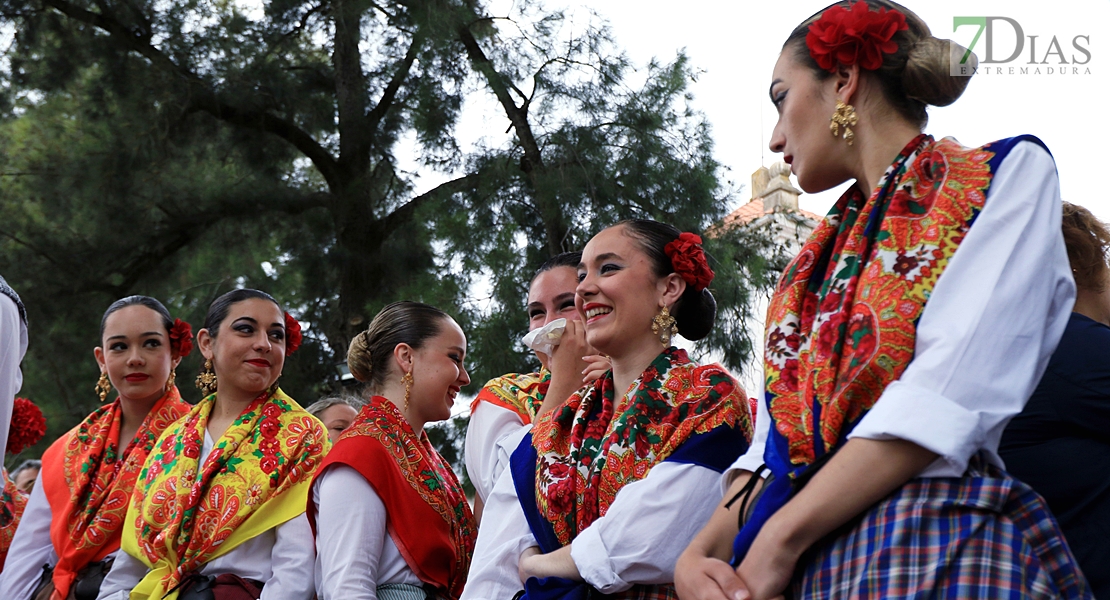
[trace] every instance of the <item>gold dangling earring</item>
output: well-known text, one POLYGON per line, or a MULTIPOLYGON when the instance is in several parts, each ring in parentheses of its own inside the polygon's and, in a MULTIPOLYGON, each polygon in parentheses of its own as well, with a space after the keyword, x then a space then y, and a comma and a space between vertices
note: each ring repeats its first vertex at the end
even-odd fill
POLYGON ((840 136, 840 128, 844 127, 843 137, 849 146, 853 145, 854 139, 854 133, 850 127, 858 125, 858 116, 853 106, 838 99, 836 104, 836 108, 834 113, 830 120, 830 131, 834 137, 840 136))
POLYGON ((677 334, 676 319, 670 315, 668 307, 664 305, 656 316, 652 320, 652 332, 660 336, 660 341, 665 348, 670 347, 672 337, 677 334))
POLYGON ((102 403, 106 402, 108 394, 111 392, 112 388, 106 372, 102 372, 94 389, 97 393, 102 403))
POLYGON ((218 383, 217 377, 214 372, 211 359, 206 359, 202 371, 196 378, 195 385, 206 397, 216 392, 218 383))
POLYGON ((413 377, 411 372, 406 372, 402 378, 402 382, 405 386, 404 411, 409 410, 411 389, 413 385, 413 377))
POLYGON ((169 392, 175 386, 176 378, 176 368, 172 368, 167 382, 164 389, 165 392, 169 392))

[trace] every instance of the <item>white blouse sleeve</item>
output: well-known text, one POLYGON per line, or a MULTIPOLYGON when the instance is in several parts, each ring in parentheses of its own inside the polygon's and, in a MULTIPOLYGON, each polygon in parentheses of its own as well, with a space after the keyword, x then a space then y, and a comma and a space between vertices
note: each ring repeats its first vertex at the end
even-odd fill
POLYGON ((14 399, 22 384, 22 374, 20 368, 20 363, 27 349, 28 339, 26 326, 20 317, 17 305, 6 295, 0 293, 0 464, 2 464, 7 441, 14 399))
POLYGON ((486 502, 468 577, 460 600, 507 600, 523 589, 518 570, 519 559, 524 550, 537 545, 518 500, 510 470, 505 470, 498 479, 486 502))
POLYGON ((311 529, 306 514, 302 514, 283 523, 275 528, 276 538, 272 551, 272 576, 265 584, 259 600, 312 600, 315 591, 314 578, 315 548, 311 529))
POLYGON ((620 593, 635 584, 661 584, 674 582, 674 568, 678 557, 708 520, 718 503, 718 496, 713 493, 720 475, 716 471, 699 465, 663 462, 654 466, 644 479, 628 484, 620 490, 606 514, 580 533, 571 544, 571 556, 584 580, 604 594, 620 593))
POLYGON ((52 512, 44 491, 41 471, 33 488, 11 544, 6 562, 0 580, 0 598, 24 599, 29 597, 41 579, 44 565, 53 565, 57 563, 57 557, 50 538, 50 529, 52 512))
POLYGON ((464 456, 468 476, 475 487, 477 496, 484 502, 491 492, 501 473, 507 466, 496 446, 500 440, 526 427, 519 415, 512 411, 486 402, 480 402, 471 414, 464 445, 464 456))
POLYGON ((97 600, 128 600, 131 590, 145 577, 149 570, 146 565, 126 552, 122 551, 117 553, 111 569, 102 582, 97 600))
POLYGON ((962 476, 971 457, 982 448, 1000 465, 996 452, 1004 426, 1020 412, 1040 379, 1066 325, 1076 295, 1061 231, 1061 197, 1053 159, 1042 147, 1031 142, 1019 142, 1002 163, 990 186, 985 206, 945 269, 924 309, 918 325, 914 357, 898 381, 892 382, 848 437, 909 440, 941 456, 920 475, 925 477, 962 476))
POLYGON ((316 590, 320 600, 371 600, 376 598, 379 562, 387 534, 385 506, 366 479, 351 467, 336 464, 322 474, 313 487, 313 500, 317 508, 317 529, 316 590))

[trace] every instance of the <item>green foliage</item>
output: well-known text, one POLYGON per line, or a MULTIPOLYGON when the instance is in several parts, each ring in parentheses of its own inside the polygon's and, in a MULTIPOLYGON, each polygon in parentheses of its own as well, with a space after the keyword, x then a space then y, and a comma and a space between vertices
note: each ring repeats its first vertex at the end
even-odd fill
MULTIPOLYGON (((306 324, 306 342, 286 366, 282 387, 305 405, 336 387, 348 342, 389 301, 420 299, 456 314, 470 341, 471 392, 493 375, 531 369, 534 360, 517 342, 525 327, 524 300, 533 267, 557 252, 579 248, 597 231, 623 218, 650 216, 686 230, 705 231, 719 221, 733 199, 721 183, 708 124, 690 105, 688 85, 697 73, 684 55, 635 71, 597 18, 573 35, 566 15, 535 2, 518 3, 512 14, 494 18, 474 1, 388 2, 269 0, 253 11, 233 2, 116 3, 85 0, 0 0, 0 25, 16 33, 0 78, 0 252, 5 276, 26 300, 32 321, 32 344, 24 366, 24 393, 45 407, 52 439, 94 408, 97 370, 91 355, 101 311, 113 300, 134 293, 153 295, 198 329, 212 298, 243 285, 269 291, 306 324), (465 98, 490 93, 507 116, 511 129, 465 154, 455 128, 465 98), (419 195, 410 174, 398 167, 397 154, 411 149, 413 139, 422 169, 454 178, 419 195)), ((720 326, 704 346, 738 369, 750 351, 745 324, 754 291, 767 282, 766 240, 753 234, 722 230, 706 243, 718 275, 713 287, 721 308, 720 326)), ((457 466, 462 422, 442 426, 444 454, 457 466)), ((201 364, 195 354, 178 367, 178 380, 187 399, 197 399, 187 385, 201 364)))

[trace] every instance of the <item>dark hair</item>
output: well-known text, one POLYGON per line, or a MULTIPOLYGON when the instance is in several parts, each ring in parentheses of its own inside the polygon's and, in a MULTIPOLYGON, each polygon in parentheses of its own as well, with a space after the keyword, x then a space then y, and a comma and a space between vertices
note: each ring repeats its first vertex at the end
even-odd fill
POLYGON ((404 343, 415 349, 420 349, 427 340, 439 334, 444 320, 451 317, 444 311, 423 303, 411 301, 399 301, 386 306, 373 319, 367 329, 354 337, 350 344, 347 356, 347 362, 350 372, 358 381, 368 384, 371 390, 378 390, 387 377, 394 350, 398 344, 404 343))
POLYGON ((174 321, 169 312, 161 302, 154 298, 148 296, 138 295, 133 295, 118 300, 112 303, 108 308, 103 315, 100 326, 100 338, 102 341, 105 332, 106 322, 109 316, 120 309, 130 306, 140 305, 148 308, 158 313, 162 320, 164 326, 168 332, 173 328, 174 321))
MULTIPOLYGON (((714 297, 708 289, 697 291, 693 286, 687 285, 685 291, 676 303, 672 312, 680 334, 688 340, 697 341, 708 335, 714 326, 717 306, 714 297)), ((647 219, 630 219, 620 222, 615 226, 622 226, 625 234, 636 240, 652 262, 657 276, 662 277, 675 272, 671 259, 665 252, 665 246, 679 237, 681 233, 678 229, 671 225, 647 219)))
POLYGON ((212 302, 205 318, 203 328, 208 330, 209 336, 216 338, 219 327, 227 316, 232 305, 248 299, 262 299, 274 303, 281 312, 282 307, 270 294, 254 289, 236 289, 222 295, 212 302))
POLYGON ((1097 292, 1103 292, 1110 281, 1110 268, 1107 264, 1107 256, 1110 249, 1110 232, 1105 224, 1084 207, 1064 202, 1063 207, 1062 229, 1070 265, 1077 288, 1097 292))
MULTIPOLYGON (((950 69, 953 61, 959 61, 966 49, 952 41, 935 38, 926 23, 909 9, 888 0, 847 0, 832 4, 803 22, 792 31, 783 46, 783 51, 793 45, 794 58, 811 69, 819 80, 824 80, 834 74, 819 66, 811 55, 805 39, 811 24, 820 18, 825 11, 836 6, 848 8, 857 1, 864 1, 873 11, 881 8, 896 10, 904 15, 908 29, 896 32, 892 39, 899 46, 895 52, 883 55, 882 67, 873 71, 860 70, 862 76, 874 76, 878 81, 884 97, 900 115, 923 129, 927 123, 926 105, 946 106, 956 101, 968 86, 971 75, 952 75, 950 69)), ((977 60, 972 54, 967 63, 969 67, 977 66, 977 60)))
POLYGON ((547 259, 538 267, 534 273, 531 281, 533 282, 540 274, 558 267, 569 267, 576 270, 582 259, 582 253, 579 251, 567 252, 558 254, 547 259))

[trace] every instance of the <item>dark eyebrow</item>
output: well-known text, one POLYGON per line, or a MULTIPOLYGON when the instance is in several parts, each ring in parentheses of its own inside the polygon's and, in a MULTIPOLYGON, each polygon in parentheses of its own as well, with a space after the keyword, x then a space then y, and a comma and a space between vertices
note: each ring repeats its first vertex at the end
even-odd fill
POLYGON ((568 299, 574 300, 575 296, 575 292, 569 292, 557 295, 554 299, 554 302, 557 304, 568 299))
POLYGON ((464 348, 457 346, 452 346, 448 349, 456 351, 465 356, 466 352, 465 348, 464 348))
POLYGON ((238 318, 233 321, 233 323, 236 323, 240 321, 247 321, 253 324, 257 325, 257 320, 256 320, 251 317, 247 316, 243 316, 238 318))
POLYGON ((621 260, 620 255, 611 252, 609 253, 605 253, 598 256, 595 260, 599 262, 606 260, 613 259, 621 260))
POLYGON ((769 96, 774 103, 773 89, 775 85, 783 81, 780 79, 774 79, 770 85, 768 91, 769 96))
MULTIPOLYGON (((148 332, 145 332, 138 337, 161 336, 163 333, 156 331, 152 331, 148 332)), ((116 339, 127 339, 127 336, 123 335, 114 335, 107 338, 110 341, 116 339)))
POLYGON ((534 301, 527 304, 527 308, 529 309, 536 308, 543 308, 543 304, 538 301, 534 301))

